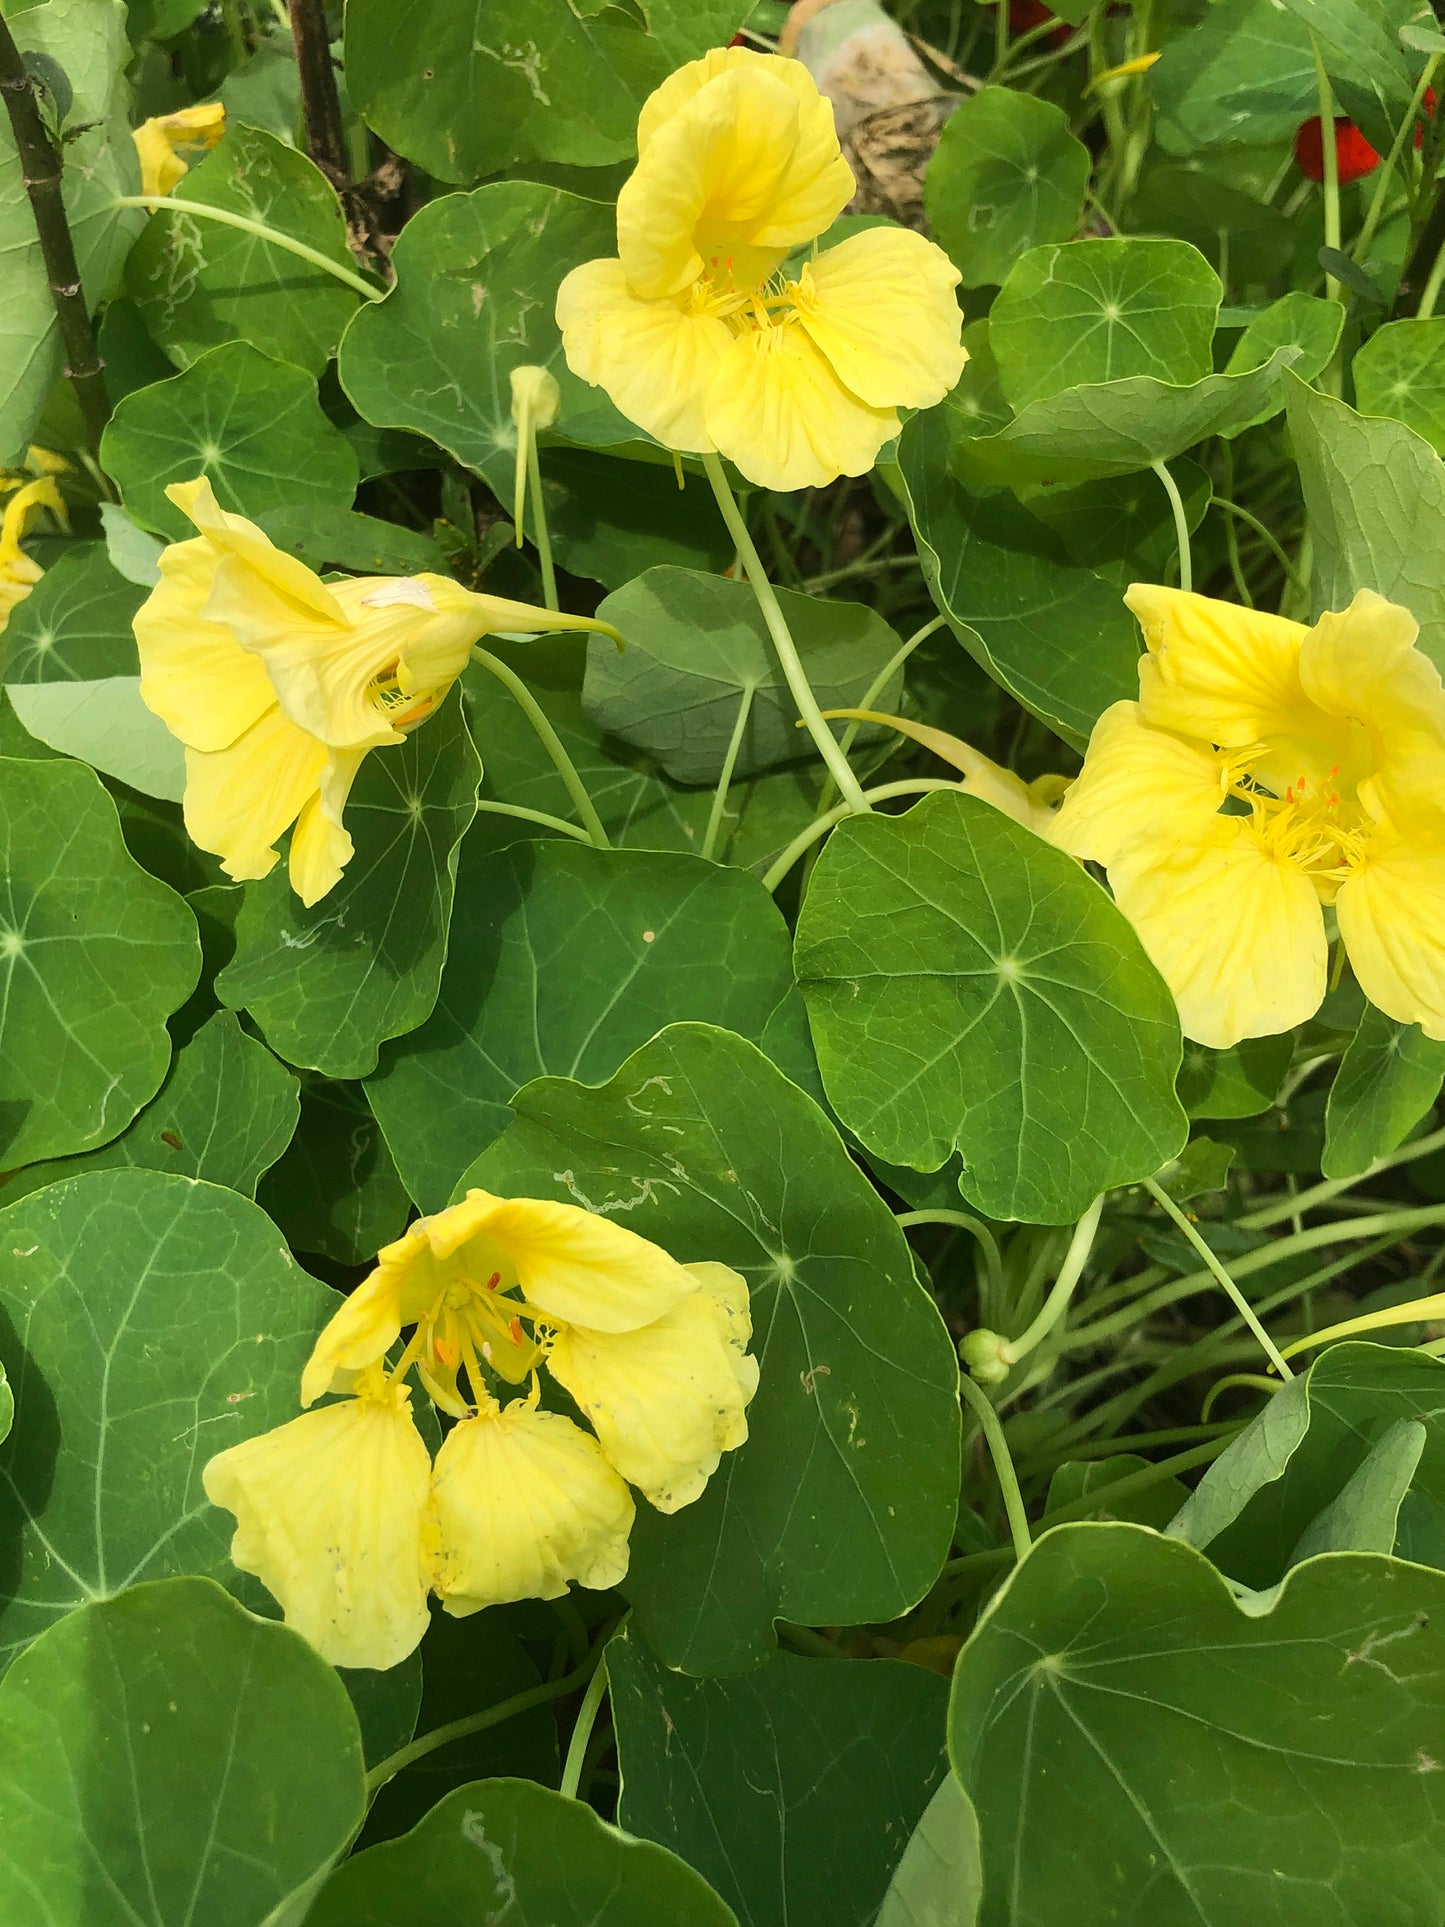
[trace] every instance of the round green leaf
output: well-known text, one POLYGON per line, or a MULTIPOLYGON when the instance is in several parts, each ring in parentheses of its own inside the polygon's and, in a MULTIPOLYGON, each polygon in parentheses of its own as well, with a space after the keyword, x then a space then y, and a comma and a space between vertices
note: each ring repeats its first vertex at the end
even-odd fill
POLYGON ((121 1597, 88 1605, 52 1628, 0 1682, 0 1916, 19 1927, 259 1927, 301 1920, 309 1896, 344 1849, 366 1811, 362 1751, 356 1719, 338 1676, 297 1634, 256 1619, 206 1580, 174 1579, 135 1587, 121 1597))
POLYGON ((691 487, 680 487, 672 466, 645 460, 618 460, 614 454, 550 445, 541 451, 540 464, 549 530, 556 558, 568 570, 617 589, 653 566, 667 564, 719 574, 732 563, 735 551, 710 490, 694 473, 691 487))
POLYGON ((1077 1218, 1100 1191, 1148 1176, 1183 1147, 1187 1124, 1173 1092, 1182 1043, 1172 1000, 1122 913, 1074 861, 976 797, 939 791, 899 816, 853 817, 835 830, 815 867, 799 921, 795 957, 826 1090, 839 1116, 870 1150, 891 1161, 933 1171, 957 1149, 963 1156, 962 1190, 988 1217, 1055 1223, 1077 1218))
POLYGON ((925 206, 934 236, 950 255, 968 287, 1004 282, 1019 255, 1041 243, 1069 240, 1078 224, 1091 171, 1090 152, 1070 132, 1066 116, 1050 102, 1004 87, 986 86, 958 103, 944 126, 925 179, 925 206))
POLYGON ((951 460, 955 473, 971 486, 1082 482, 1136 472, 1159 460, 1168 461, 1211 435, 1229 436, 1278 412, 1283 400, 1278 382, 1302 351, 1293 345, 1281 348, 1264 365, 1244 373, 1210 375, 1187 386, 1175 386, 1143 375, 1081 387, 1031 403, 1001 432, 955 443, 951 460))
POLYGON ((1023 256, 1011 272, 990 312, 990 340, 1006 395, 1016 411, 1076 387, 1141 376, 1172 384, 1190 384, 1211 373, 1210 345, 1223 292, 1218 277, 1198 250, 1182 241, 1130 237, 1038 247, 1023 256))
POLYGON ((144 599, 144 591, 115 571, 104 544, 96 542, 71 546, 45 572, 28 597, 14 609, 0 639, 5 684, 91 680, 136 674, 138 663, 132 620, 144 599))
POLYGON ((646 96, 675 68, 728 41, 752 9, 748 0, 649 0, 645 9, 598 0, 417 0, 400 11, 392 0, 353 0, 347 9, 345 60, 351 94, 370 125, 398 150, 442 181, 469 182, 532 158, 588 166, 622 159, 632 151, 637 112, 646 96))
POLYGON ((343 1078, 363 1075, 375 1067, 380 1042, 414 1028, 427 1017, 435 1001, 447 944, 458 844, 473 816, 480 768, 457 700, 452 701, 401 745, 381 748, 367 757, 346 805, 346 824, 356 850, 336 888, 308 910, 293 892, 283 863, 264 880, 247 886, 236 929, 236 954, 216 979, 217 996, 232 1008, 248 1010, 285 1060, 343 1078))
POLYGON ((15 1426, 0 1452, 0 1526, 16 1575, 0 1610, 0 1652, 6 1661, 59 1617, 90 1600, 109 1597, 142 1579, 189 1572, 237 1583, 227 1555, 234 1521, 208 1505, 201 1488, 201 1471, 212 1454, 295 1416, 299 1374, 319 1329, 337 1302, 334 1294, 299 1271, 264 1212, 230 1190, 145 1170, 93 1172, 42 1189, 0 1213, 0 1349, 15 1395, 15 1426))
POLYGON ((463 847, 457 905, 436 1010, 422 1027, 387 1047, 366 1092, 412 1195, 425 1211, 441 1209, 470 1162, 508 1126, 510 1098, 520 1086, 548 1073, 600 1083, 664 1024, 692 1020, 717 1022, 756 1042, 799 1083, 806 1082, 812 1054, 793 980, 787 926, 756 878, 684 855, 598 850, 567 841, 524 840, 493 854, 484 820, 463 847))
MULTIPOLYGON (((1028 490, 1024 497, 1030 512, 1059 533, 1072 561, 1105 577, 1121 594, 1134 581, 1166 581, 1177 564, 1178 538, 1171 503, 1157 475, 1138 470, 1134 474, 1068 486, 1046 486, 1028 490)), ((1184 504, 1186 523, 1191 534, 1200 526, 1212 500, 1212 484, 1208 471, 1196 462, 1180 457, 1170 468, 1184 504)))
POLYGON ((1261 0, 1217 0, 1183 32, 1171 32, 1145 82, 1158 106, 1160 145, 1176 155, 1235 144, 1244 138, 1261 143, 1288 140, 1305 117, 1318 110, 1318 82, 1307 31, 1284 5, 1261 4, 1261 0))
POLYGON ((1296 228, 1286 214, 1226 180, 1188 166, 1164 164, 1147 168, 1129 205, 1128 226, 1143 234, 1167 233, 1196 247, 1223 278, 1238 286, 1274 282, 1282 262, 1291 259, 1296 228))
POLYGON ((195 529, 163 493, 169 483, 208 477, 223 508, 254 518, 274 508, 302 502, 349 508, 357 486, 358 462, 350 445, 321 409, 314 377, 287 362, 278 362, 243 340, 212 349, 177 376, 133 393, 120 402, 102 440, 103 461, 135 520, 175 541, 190 538, 195 529))
POLYGON ((1237 1603, 1219 1574, 1193 1549, 1132 1524, 1078 1524, 1047 1533, 993 1601, 958 1662, 950 1718, 954 1766, 978 1810, 984 1853, 983 1927, 1113 1927, 1122 1920, 1196 1927, 1322 1927, 1410 1927, 1434 1917, 1445 1869, 1445 1782, 1438 1770, 1445 1702, 1445 1575, 1374 1557, 1342 1554, 1298 1566, 1276 1597, 1237 1603))
POLYGON ((877 1927, 976 1927, 982 1896, 981 1846, 975 1809, 951 1773, 938 1787, 904 1851, 877 1918, 877 1927))
MULTIPOLYGON (((1423 319, 1409 318, 1385 324, 1361 348, 1352 363, 1357 403, 1362 414, 1395 417, 1424 437, 1439 454, 1445 455, 1445 316, 1423 319)), ((1300 369, 1300 375, 1308 380, 1308 370, 1300 369)))
POLYGON ((346 221, 334 189, 314 164, 293 145, 255 128, 231 122, 222 143, 186 175, 171 196, 177 211, 156 210, 128 259, 126 283, 152 337, 183 367, 213 348, 239 339, 316 375, 324 369, 359 296, 332 275, 256 236, 183 210, 189 200, 233 211, 309 246, 354 273, 355 263, 346 243, 346 221))
POLYGON ((179 897, 136 865, 124 846, 114 805, 92 772, 68 760, 0 760, 0 981, 0 1165, 5 1168, 89 1149, 122 1131, 161 1084, 172 1054, 164 1020, 184 1002, 199 975, 200 951, 193 917, 179 897))
POLYGON ((509 181, 433 201, 408 222, 392 254, 396 283, 385 301, 362 308, 345 332, 339 356, 339 375, 347 394, 362 417, 376 426, 411 430, 428 437, 484 476, 501 500, 512 502, 517 434, 511 413, 510 370, 528 364, 550 368, 562 392, 557 431, 571 440, 603 446, 637 439, 637 432, 601 393, 572 374, 563 357, 554 311, 557 287, 571 268, 594 257, 616 254, 615 211, 607 206, 535 182, 509 181))
POLYGON ((606 1659, 623 1789, 618 1818, 629 1830, 670 1848, 706 1877, 733 1908, 742 1927, 872 1927, 904 1839, 911 1833, 948 1768, 946 1754, 947 1684, 938 1674, 893 1660, 831 1664, 780 1653, 759 1669, 737 1680, 689 1679, 663 1667, 630 1628, 608 1643, 606 1659))
POLYGON ((950 473, 951 452, 980 445, 950 439, 958 417, 941 408, 920 414, 907 424, 898 444, 900 486, 930 592, 965 647, 993 679, 1076 747, 1083 748, 1097 716, 1111 703, 1137 694, 1138 634, 1117 588, 1086 568, 1071 565, 1063 540, 1009 494, 969 490, 950 473))
POLYGON ((958 1422, 956 1353, 930 1296, 917 1282, 902 1231, 821 1110, 751 1045, 723 1030, 685 1023, 666 1028, 598 1089, 552 1077, 526 1086, 513 1101, 515 1120, 463 1180, 505 1194, 554 1197, 613 1215, 684 1262, 723 1261, 748 1279, 761 1384, 749 1411, 749 1442, 725 1456, 702 1498, 668 1518, 640 1505, 625 1588, 642 1632, 666 1665, 697 1673, 742 1672, 770 1653, 776 1616, 822 1625, 896 1617, 919 1599, 936 1577, 957 1517, 958 1422))
POLYGON ((736 1918, 696 1872, 661 1847, 628 1838, 582 1803, 523 1780, 502 1778, 472 1783, 447 1796, 404 1838, 366 1849, 334 1872, 306 1917, 307 1927, 481 1927, 488 1921, 512 1927, 737 1927, 736 1918))
POLYGON ((300 1124, 282 1156, 259 1183, 258 1200, 295 1249, 348 1265, 370 1265, 379 1248, 400 1236, 409 1215, 409 1198, 361 1086, 305 1075, 300 1124))
POLYGON ((181 800, 185 786, 184 748, 142 700, 137 675, 78 681, 50 681, 9 685, 10 704, 28 733, 63 757, 74 758, 148 796, 174 802, 181 800))
POLYGON ((1192 1118, 1221 1119, 1256 1117, 1271 1107, 1293 1056, 1293 1034, 1283 1033, 1275 1036, 1245 1040, 1227 1050, 1217 1050, 1186 1040, 1177 1086, 1179 1098, 1192 1118))
MULTIPOLYGON (((751 588, 746 583, 676 568, 653 568, 605 599, 598 612, 626 638, 622 653, 603 637, 589 638, 582 703, 598 727, 656 758, 669 778, 688 784, 716 784, 727 755, 745 691, 751 702, 733 773, 740 779, 811 753, 751 588)), ((821 709, 857 706, 901 645, 896 632, 868 607, 778 590, 779 599, 821 709)), ((873 705, 886 711, 895 706, 902 676, 895 674, 873 705)))
POLYGON ((1328 1096, 1322 1174, 1330 1178, 1355 1178, 1365 1173, 1374 1162, 1400 1145, 1435 1103, 1445 1079, 1445 1043, 1426 1038, 1419 1026, 1401 1025, 1367 1003, 1358 1028, 1345 1053, 1328 1096))
POLYGON ((25 1166, 0 1188, 0 1199, 7 1203, 45 1184, 86 1171, 134 1166, 199 1178, 253 1197, 259 1177, 282 1153, 295 1130, 298 1113, 297 1081, 262 1044, 243 1031, 232 1012, 216 1012, 178 1051, 159 1093, 120 1136, 99 1149, 72 1158, 25 1166))

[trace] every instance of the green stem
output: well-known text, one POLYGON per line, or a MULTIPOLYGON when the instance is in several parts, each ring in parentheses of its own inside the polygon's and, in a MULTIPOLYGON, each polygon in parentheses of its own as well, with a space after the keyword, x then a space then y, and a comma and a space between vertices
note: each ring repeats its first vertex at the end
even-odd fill
POLYGON ((898 1214, 895 1221, 903 1231, 919 1226, 936 1224, 964 1229, 972 1235, 982 1250, 991 1284, 996 1292, 1001 1295, 1004 1276, 1002 1254, 996 1238, 988 1226, 970 1214, 950 1209, 910 1211, 898 1214))
POLYGON ((526 684, 505 662, 479 646, 473 646, 472 660, 488 671, 507 688, 524 712, 551 759, 575 806, 593 844, 600 849, 611 848, 610 840, 581 777, 556 731, 526 684))
POLYGON ((1291 1369, 1232 1278, 1186 1214, 1153 1179, 1145 1179, 1144 1188, 1174 1222, 1203 1260, 1207 1268, 1231 1299, 1237 1310, 1257 1339, 1283 1380, 1293 1376, 1291 1369))
POLYGON ((716 788, 700 852, 703 859, 712 861, 720 833, 733 774, 743 741, 756 687, 749 683, 744 685, 737 715, 716 788))
POLYGON ((545 606, 554 612, 560 609, 557 584, 542 486, 539 456, 535 433, 531 431, 529 422, 526 460, 534 527, 534 539, 537 547, 542 579, 545 606))
POLYGON ((834 1642, 810 1627, 786 1621, 777 1621, 776 1630, 780 1643, 791 1646, 794 1650, 820 1658, 835 1659, 845 1659, 849 1656, 834 1642))
POLYGON ((1378 174, 1370 204, 1352 250, 1352 257, 1358 263, 1362 262, 1381 221, 1390 184, 1412 131, 1416 127, 1426 91, 1431 85, 1440 57, 1436 55, 1427 60, 1417 83, 1409 110, 1396 132, 1393 143, 1378 174))
POLYGON ((1165 489, 1173 514, 1178 552, 1180 587, 1186 593, 1192 592, 1192 560, 1187 515, 1181 494, 1166 464, 1160 459, 1156 459, 1150 464, 1165 489))
POLYGON ((367 1792, 373 1795, 400 1771, 439 1748, 502 1723, 536 1707, 565 1696, 580 1687, 597 1669, 604 1642, 600 1643, 573 1672, 553 1681, 541 1683, 478 1713, 460 1718, 426 1733, 384 1759, 369 1771, 366 1780, 367 1792))
POLYGON ((593 840, 585 829, 549 813, 524 806, 481 798, 476 805, 478 811, 508 816, 545 826, 580 842, 591 844, 593 840))
MULTIPOLYGON (((1312 32, 1310 38, 1316 75, 1322 150, 1325 244, 1329 249, 1339 252, 1341 234, 1338 168, 1338 158, 1335 140, 1335 113, 1333 96, 1317 35, 1312 32)), ((1339 301, 1341 284, 1327 272, 1325 282, 1325 299, 1339 301)))
POLYGON ((983 1389, 965 1374, 960 1378, 960 1392, 978 1420, 990 1453, 1000 1486, 1017 1560, 1025 1559, 1031 1549, 1032 1541, 1022 1494, 1000 1421, 994 1408, 983 1389))
POLYGON ((369 300, 384 300, 385 293, 342 264, 320 251, 257 220, 214 205, 189 199, 180 200, 171 196, 133 195, 117 197, 113 206, 164 210, 176 215, 196 215, 250 234, 269 244, 289 253, 330 275, 369 300))
POLYGON ((821 712, 810 686, 783 613, 716 454, 704 454, 701 459, 723 517, 746 572, 798 710, 851 812, 867 812, 869 805, 858 782, 821 712))
POLYGON ((1432 317, 1442 283, 1445 279, 1445 242, 1441 244, 1427 281, 1417 311, 1417 319, 1427 319, 1432 317))
POLYGON ((1064 1313, 1081 1276, 1094 1242, 1105 1199, 1102 1193, 1081 1217, 1076 1226, 1055 1283, 1036 1317, 1020 1336, 1007 1342, 1007 1350, 1015 1363, 1034 1350, 1056 1325, 1064 1313))
POLYGON ((1244 1215, 1236 1222, 1248 1229, 1267 1229, 1277 1223, 1321 1206, 1346 1191, 1393 1168, 1412 1162, 1445 1147, 1445 1128, 1412 1140, 1392 1153, 1377 1160, 1363 1172, 1346 1179, 1327 1180, 1286 1200, 1244 1215))
POLYGON ((588 1686, 571 1735, 558 1791, 566 1798, 577 1799, 583 1766, 595 1721, 609 1686, 605 1662, 598 1665, 588 1686))
POLYGON ((1222 510, 1228 515, 1241 521, 1263 540, 1270 549, 1290 582, 1303 593, 1304 587, 1288 554, 1267 526, 1248 510, 1224 497, 1214 496, 1211 505, 1222 510))
MULTIPOLYGON (((856 707, 872 710, 895 673, 903 667, 918 646, 947 622, 948 618, 940 613, 923 625, 901 645, 875 677, 856 707)), ((863 726, 860 721, 851 721, 845 731, 840 746, 845 756, 849 755, 863 726)), ((826 778, 814 816, 822 815, 829 807, 836 787, 831 775, 826 778)))
MULTIPOLYGON (((825 833, 846 817, 858 813, 851 804, 844 802, 815 820, 795 837, 764 875, 762 884, 770 892, 775 891, 795 862, 825 833)), ((923 795, 938 790, 957 790, 958 782, 945 779, 918 779, 899 781, 875 786, 861 793, 865 809, 877 802, 904 795, 923 795)))

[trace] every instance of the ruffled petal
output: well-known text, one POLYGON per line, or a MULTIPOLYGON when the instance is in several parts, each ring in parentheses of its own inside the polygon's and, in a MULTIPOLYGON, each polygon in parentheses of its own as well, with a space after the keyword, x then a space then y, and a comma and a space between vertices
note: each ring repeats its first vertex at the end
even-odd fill
POLYGON ((369 750, 331 751, 317 791, 302 807, 289 846, 289 877, 293 891, 308 908, 326 896, 338 883, 355 850, 352 838, 343 826, 342 815, 352 784, 369 750))
POLYGON ((610 1334, 568 1326, 559 1330, 548 1358, 548 1369, 573 1397, 615 1469, 663 1513, 672 1513, 699 1497, 723 1454, 747 1440, 746 1407, 757 1387, 758 1365, 746 1352, 751 1326, 746 1282, 722 1264, 689 1266, 699 1288, 654 1323, 630 1333, 610 1334))
POLYGON ((847 389, 874 409, 932 407, 957 384, 967 357, 961 343, 962 316, 953 292, 961 275, 941 249, 918 233, 903 229, 874 229, 856 235, 822 253, 802 269, 794 297, 800 322, 847 389))
POLYGON ((334 1665, 385 1669, 395 1665, 417 1647, 428 1625, 427 1593, 433 1555, 429 1532, 431 1459, 410 1415, 404 1387, 383 1398, 352 1399, 312 1412, 217 1455, 204 1469, 203 1484, 210 1502, 234 1513, 238 1522, 230 1553, 236 1567, 257 1576, 283 1607, 286 1621, 334 1665))
POLYGON ((1351 752, 1333 780, 1341 795, 1356 791, 1373 816, 1404 815, 1445 826, 1445 695, 1438 670, 1417 646, 1418 624, 1409 611, 1368 590, 1361 590, 1345 611, 1323 615, 1307 636, 1301 650, 1301 679, 1307 695, 1322 709, 1352 725, 1351 752))
MULTIPOLYGON (((1308 629, 1278 616, 1164 586, 1136 583, 1127 589, 1124 600, 1139 620, 1149 652, 1140 665, 1140 704, 1146 723, 1229 748, 1319 737, 1323 766, 1309 771, 1320 776, 1335 758, 1331 745, 1338 732, 1305 695, 1300 678, 1300 653, 1308 629)), ((1290 750, 1285 761, 1297 761, 1299 752, 1290 750)), ((1291 781, 1295 771, 1290 767, 1282 780, 1291 781)))
POLYGON ((178 739, 194 750, 212 752, 227 749, 276 704, 276 694, 262 661, 239 645, 227 626, 204 617, 220 555, 210 541, 200 538, 168 546, 160 557, 160 580, 133 619, 141 670, 140 697, 178 739))
POLYGON ((515 1282, 527 1302, 552 1318, 610 1332, 632 1331, 655 1320, 696 1289, 694 1279, 665 1250, 599 1213, 556 1202, 521 1198, 505 1199, 474 1189, 459 1203, 410 1229, 423 1232, 437 1258, 444 1259, 467 1248, 468 1270, 480 1286, 494 1269, 502 1273, 503 1289, 515 1282))
POLYGON ((1072 855, 1110 865, 1136 839, 1162 840, 1175 830, 1192 841, 1207 837, 1224 797, 1219 756, 1166 730, 1150 728, 1141 720, 1139 704, 1119 701, 1104 711, 1093 728, 1081 775, 1069 787, 1050 827, 1051 840, 1072 855))
POLYGON ((731 341, 708 395, 705 420, 716 447, 759 487, 782 491, 827 485, 841 474, 860 475, 870 470, 883 444, 899 431, 898 415, 866 406, 841 384, 830 363, 797 322, 742 332, 731 341))
POLYGON ((298 605, 298 615, 326 622, 344 623, 344 617, 329 589, 305 564, 277 548, 258 526, 240 515, 221 509, 209 480, 203 477, 190 482, 167 485, 166 495, 215 547, 219 555, 231 556, 247 564, 257 576, 298 605))
POLYGON ((581 379, 602 388, 625 416, 666 446, 686 452, 712 453, 714 446, 705 426, 705 399, 731 341, 729 330, 716 316, 690 310, 685 299, 642 300, 631 294, 620 261, 600 258, 572 270, 559 287, 556 311, 568 364, 581 379))
POLYGON ((1312 1015, 1324 997, 1328 946, 1319 899, 1308 875, 1273 853, 1246 818, 1220 816, 1198 833, 1152 834, 1135 840, 1107 867, 1115 898, 1175 998, 1185 1036, 1212 1048, 1227 1048, 1243 1039, 1289 1030, 1312 1015))
POLYGON ((187 832, 198 847, 220 857, 225 873, 240 882, 267 876, 278 858, 275 843, 318 790, 329 757, 326 747, 295 726, 274 706, 229 747, 212 752, 187 749, 184 815, 187 832))
POLYGON ((778 265, 788 250, 821 234, 853 196, 856 182, 838 146, 830 102, 800 86, 794 62, 762 58, 759 62, 727 67, 663 117, 653 117, 637 166, 619 194, 617 208, 618 251, 631 288, 639 297, 656 298, 682 293, 708 268, 741 287, 754 286, 778 265))
POLYGON ((789 87, 797 97, 802 115, 809 120, 808 138, 821 142, 829 135, 837 142, 831 101, 820 95, 812 74, 802 62, 743 47, 717 47, 675 71, 654 90, 641 109, 637 131, 638 157, 645 153, 657 129, 674 116, 710 82, 727 73, 744 68, 763 73, 789 87))
POLYGON ((1340 888, 1335 905, 1341 938, 1365 997, 1398 1023, 1421 1025, 1427 1037, 1445 1041, 1445 849, 1438 836, 1411 844, 1382 830, 1372 837, 1365 859, 1340 888))
POLYGON ((535 1409, 528 1399, 518 1399, 502 1410, 460 1422, 449 1432, 436 1461, 432 1492, 440 1541, 435 1586, 447 1612, 461 1617, 486 1607, 532 1597, 548 1599, 563 1595, 572 1581, 600 1590, 616 1585, 626 1574, 634 1505, 625 1483, 609 1465, 596 1441, 563 1416, 535 1409))

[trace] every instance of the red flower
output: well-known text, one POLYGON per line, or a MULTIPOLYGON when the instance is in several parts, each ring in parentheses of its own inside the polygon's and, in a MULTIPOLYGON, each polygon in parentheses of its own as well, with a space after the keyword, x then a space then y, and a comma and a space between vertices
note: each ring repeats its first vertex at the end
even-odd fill
MULTIPOLYGON (((1348 117, 1336 116, 1334 123, 1335 148, 1339 185, 1348 185, 1373 171, 1380 163, 1380 154, 1348 117)), ((1297 131, 1294 143, 1294 159, 1304 175, 1312 181, 1324 182, 1322 126, 1320 116, 1314 116, 1304 122, 1297 131)))

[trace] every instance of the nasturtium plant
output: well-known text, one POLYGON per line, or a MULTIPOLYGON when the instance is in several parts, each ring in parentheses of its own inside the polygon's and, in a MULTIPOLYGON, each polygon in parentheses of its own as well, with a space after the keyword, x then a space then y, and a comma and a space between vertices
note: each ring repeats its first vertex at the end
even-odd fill
POLYGON ((7 1927, 777 1927, 1417 1927, 1439 1914, 1445 1528, 1445 36, 1412 0, 1223 0, 1165 8, 1064 0, 0 0, 0 1918, 7 1927))

